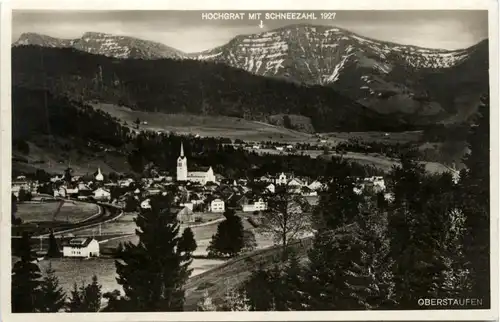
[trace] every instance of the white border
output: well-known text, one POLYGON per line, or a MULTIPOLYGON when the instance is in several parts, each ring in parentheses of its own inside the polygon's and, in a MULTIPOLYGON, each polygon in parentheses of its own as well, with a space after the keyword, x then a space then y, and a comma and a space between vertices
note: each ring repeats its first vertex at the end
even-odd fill
POLYGON ((1 3, 0 93, 1 94, 0 119, 1 128, 0 155, 2 166, 0 170, 0 199, 2 207, 1 236, 1 255, 0 269, 2 285, 1 289, 2 321, 28 321, 46 318, 51 321, 132 321, 153 321, 164 320, 187 321, 279 321, 294 320, 327 321, 333 320, 340 321, 359 320, 364 321, 389 320, 498 320, 498 210, 499 168, 499 105, 498 54, 499 50, 498 29, 498 2, 486 0, 421 0, 417 1, 377 0, 331 0, 327 1, 315 0, 254 0, 250 1, 220 0, 199 1, 195 0, 151 0, 147 1, 127 0, 118 1, 112 0, 12 0, 12 2, 1 3), (67 313, 45 314, 11 314, 9 302, 10 298, 10 273, 11 269, 10 248, 10 193, 11 171, 11 112, 10 86, 11 13, 11 9, 24 10, 175 10, 349 10, 474 10, 489 10, 490 99, 491 129, 490 139, 491 149, 491 263, 491 298, 492 310, 465 310, 377 311, 267 312, 190 312, 168 313, 96 313, 74 314, 67 313))

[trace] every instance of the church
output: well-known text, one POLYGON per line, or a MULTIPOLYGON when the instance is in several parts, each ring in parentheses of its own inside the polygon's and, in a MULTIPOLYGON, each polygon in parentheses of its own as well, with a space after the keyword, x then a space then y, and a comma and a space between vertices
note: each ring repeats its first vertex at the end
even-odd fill
POLYGON ((177 161, 177 181, 186 181, 196 183, 203 185, 207 184, 208 182, 212 182, 216 183, 215 175, 212 167, 208 167, 199 169, 196 169, 199 171, 188 171, 187 161, 187 157, 184 155, 184 151, 182 142, 181 141, 180 154, 177 161))

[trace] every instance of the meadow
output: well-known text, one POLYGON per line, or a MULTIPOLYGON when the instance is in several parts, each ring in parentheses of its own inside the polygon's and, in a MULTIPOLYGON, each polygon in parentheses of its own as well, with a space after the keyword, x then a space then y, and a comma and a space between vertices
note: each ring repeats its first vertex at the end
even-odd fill
MULTIPOLYGON (((55 212, 60 202, 47 202, 45 203, 19 203, 16 215, 17 217, 22 219, 25 223, 32 222, 48 222, 52 221, 55 212)), ((56 218, 57 221, 62 221, 77 222, 82 221, 97 214, 100 208, 95 204, 71 201, 67 201, 62 206, 56 218)))
POLYGON ((148 112, 132 110, 128 108, 110 104, 93 104, 94 108, 102 110, 128 124, 131 128, 135 127, 134 122, 138 119, 142 122, 148 123, 139 125, 140 130, 162 131, 163 132, 169 131, 181 134, 188 134, 199 135, 205 137, 226 137, 234 140, 239 139, 246 141, 254 141, 258 142, 262 141, 293 142, 301 142, 314 141, 314 137, 309 134, 297 131, 286 129, 282 127, 256 121, 251 121, 235 117, 195 115, 189 114, 168 114, 156 112, 148 112))

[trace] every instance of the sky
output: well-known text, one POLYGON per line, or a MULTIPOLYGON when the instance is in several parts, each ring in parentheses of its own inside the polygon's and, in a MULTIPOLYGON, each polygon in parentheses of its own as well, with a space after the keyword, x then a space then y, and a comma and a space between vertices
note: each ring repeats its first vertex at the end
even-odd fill
POLYGON ((321 20, 320 13, 316 12, 317 20, 263 20, 263 28, 259 28, 260 20, 251 20, 247 18, 240 20, 212 20, 202 19, 202 11, 27 11, 13 11, 12 24, 12 37, 15 42, 23 32, 34 32, 60 38, 79 38, 85 32, 91 31, 130 36, 162 43, 188 53, 206 50, 225 44, 237 35, 257 33, 296 23, 305 23, 341 27, 367 37, 403 44, 431 48, 448 49, 452 50, 469 47, 488 37, 488 18, 487 11, 473 10, 451 10, 375 11, 337 11, 334 19, 321 20))

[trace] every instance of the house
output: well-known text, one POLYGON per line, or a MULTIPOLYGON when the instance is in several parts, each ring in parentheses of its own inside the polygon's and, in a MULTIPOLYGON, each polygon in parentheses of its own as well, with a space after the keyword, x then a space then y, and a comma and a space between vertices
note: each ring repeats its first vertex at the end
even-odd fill
POLYGON ((57 197, 66 198, 67 194, 66 193, 66 188, 65 186, 61 186, 57 189, 55 189, 53 190, 54 194, 54 197, 57 197))
POLYGON ((106 201, 110 200, 111 195, 109 191, 103 188, 99 188, 94 191, 94 199, 97 200, 102 201, 106 201))
POLYGON ((62 175, 59 177, 57 174, 56 176, 51 178, 50 181, 53 183, 60 181, 62 181, 64 178, 64 176, 62 175))
POLYGON ((78 187, 74 187, 72 188, 68 187, 67 189, 66 187, 66 195, 73 197, 77 197, 79 195, 79 191, 78 187))
POLYGON ((77 237, 79 238, 74 238, 70 240, 67 244, 63 246, 63 257, 82 257, 80 258, 98 257, 100 254, 100 250, 98 241, 93 238, 89 237, 83 238, 85 237, 77 237))
POLYGON ((266 190, 271 193, 275 193, 275 189, 276 189, 275 185, 272 183, 271 183, 265 187, 266 190))
POLYGON ((215 199, 210 202, 209 210, 210 212, 219 213, 223 213, 225 210, 225 204, 223 200, 219 199, 215 199))
POLYGON ((318 191, 322 189, 323 189, 324 185, 320 182, 317 180, 315 180, 307 186, 307 187, 313 191, 318 191))
POLYGON ((267 205, 262 198, 259 198, 259 199, 255 201, 252 203, 245 204, 242 206, 243 212, 247 212, 262 211, 267 209, 267 205))
POLYGON ((25 180, 17 180, 12 182, 11 190, 13 194, 17 197, 19 196, 19 191, 21 190, 28 191, 32 190, 30 188, 30 183, 25 180))
POLYGON ((150 200, 151 199, 146 199, 142 201, 140 205, 141 209, 151 209, 150 200))

